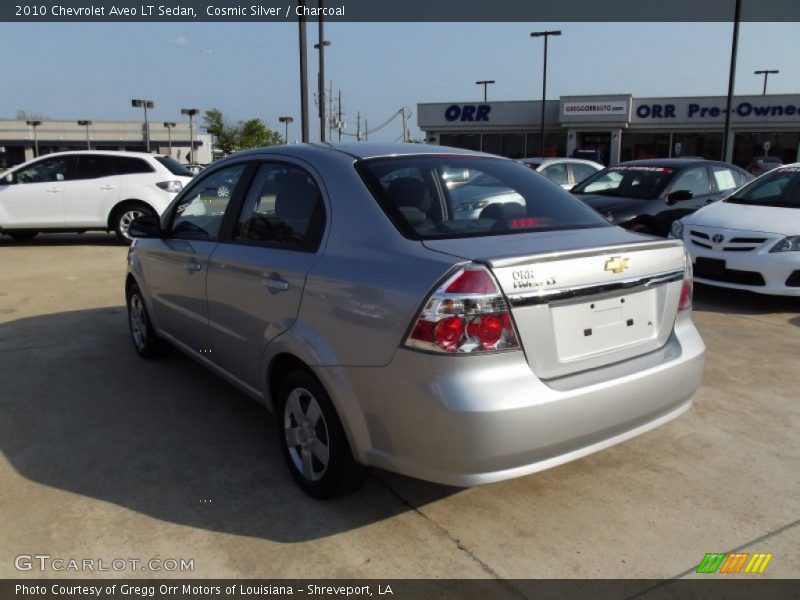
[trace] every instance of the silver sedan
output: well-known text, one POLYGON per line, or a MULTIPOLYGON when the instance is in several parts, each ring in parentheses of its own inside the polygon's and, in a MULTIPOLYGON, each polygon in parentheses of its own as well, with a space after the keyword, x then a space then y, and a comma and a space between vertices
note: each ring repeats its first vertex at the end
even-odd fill
POLYGON ((355 488, 369 465, 457 487, 488 483, 539 471, 589 454, 664 424, 687 410, 702 376, 705 348, 691 320, 691 267, 681 241, 650 238, 617 228, 564 191, 516 161, 438 146, 357 143, 346 145, 291 145, 240 153, 214 163, 194 179, 163 214, 134 220, 125 286, 133 345, 144 358, 158 357, 174 345, 277 413, 278 436, 290 471, 302 488, 314 497, 327 498, 355 488), (470 218, 456 218, 453 191, 445 175, 466 170, 494 178, 523 201, 492 204, 470 218))

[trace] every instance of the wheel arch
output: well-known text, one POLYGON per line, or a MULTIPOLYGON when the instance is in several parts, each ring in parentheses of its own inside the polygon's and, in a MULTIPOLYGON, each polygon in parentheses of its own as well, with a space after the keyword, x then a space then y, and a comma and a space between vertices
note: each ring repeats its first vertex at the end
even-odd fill
POLYGON ((127 198, 129 199, 122 200, 116 203, 109 212, 107 219, 107 225, 108 229, 114 229, 115 227, 112 221, 115 215, 123 206, 130 205, 142 205, 151 210, 154 214, 158 214, 156 210, 149 202, 135 198, 127 198))

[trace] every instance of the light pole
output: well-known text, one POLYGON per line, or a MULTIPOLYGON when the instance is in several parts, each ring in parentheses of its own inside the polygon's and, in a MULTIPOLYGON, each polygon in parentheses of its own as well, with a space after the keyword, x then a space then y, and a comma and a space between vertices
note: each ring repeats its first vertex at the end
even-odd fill
POLYGON ((38 141, 37 132, 37 127, 43 122, 40 120, 29 120, 25 123, 33 128, 34 142, 35 145, 34 150, 35 157, 38 157, 39 153, 38 141))
POLYGON ((144 109, 145 138, 146 140, 146 151, 150 153, 150 140, 149 123, 147 113, 148 108, 152 109, 154 107, 154 103, 152 100, 140 99, 132 99, 131 103, 132 107, 138 108, 140 107, 144 109))
POLYGON ((483 85, 484 87, 484 102, 488 101, 487 100, 487 91, 488 85, 492 84, 496 84, 494 80, 483 80, 481 81, 475 81, 476 85, 483 85))
POLYGON ((541 152, 540 156, 544 156, 545 152, 545 112, 546 90, 547 64, 548 38, 551 36, 561 36, 561 30, 552 30, 550 31, 543 31, 533 32, 529 35, 532 37, 544 37, 544 43, 543 71, 542 88, 541 121, 540 131, 541 137, 540 148, 541 152))
POLYGON ((89 126, 93 124, 91 120, 79 120, 77 122, 79 126, 84 126, 86 129, 86 136, 87 150, 91 150, 90 141, 89 126))
POLYGON ((766 95, 768 75, 773 74, 777 74, 781 71, 777 70, 756 70, 753 74, 760 75, 764 75, 763 88, 762 95, 766 95))
MULTIPOLYGON (((325 143, 325 94, 324 83, 325 79, 324 72, 324 48, 331 45, 330 41, 323 40, 323 17, 319 16, 319 43, 315 44, 314 48, 318 50, 319 54, 318 92, 319 104, 320 134, 320 141, 325 143)), ((319 1, 320 8, 322 8, 322 0, 319 1)))
POLYGON ((293 122, 293 117, 289 116, 283 116, 279 117, 279 122, 284 123, 285 127, 285 143, 287 144, 289 143, 288 138, 288 128, 289 124, 293 122))
POLYGON ((189 116, 190 130, 190 158, 189 163, 192 164, 196 162, 194 152, 193 120, 193 117, 199 113, 199 110, 195 108, 181 108, 181 114, 189 116))
POLYGON ((171 157, 172 155, 172 147, 171 130, 176 126, 176 122, 164 122, 163 125, 168 131, 168 141, 169 153, 171 157))

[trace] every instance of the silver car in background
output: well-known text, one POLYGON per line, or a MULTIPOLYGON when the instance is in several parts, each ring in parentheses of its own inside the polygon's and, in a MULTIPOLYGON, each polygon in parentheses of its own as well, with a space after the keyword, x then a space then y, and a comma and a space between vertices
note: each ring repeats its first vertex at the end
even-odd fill
POLYGON ((152 215, 134 221, 125 283, 131 335, 137 352, 150 359, 174 345, 276 412, 281 447, 294 479, 311 495, 322 499, 352 490, 362 479, 365 466, 373 466, 444 484, 468 487, 525 475, 587 455, 666 423, 688 409, 702 376, 705 348, 691 320, 691 270, 681 241, 650 238, 616 227, 561 189, 513 160, 437 146, 359 143, 339 146, 297 144, 241 153, 214 163, 187 186, 160 219, 152 215), (443 174, 468 170, 499 180, 523 199, 471 219, 455 218, 452 192, 443 174))

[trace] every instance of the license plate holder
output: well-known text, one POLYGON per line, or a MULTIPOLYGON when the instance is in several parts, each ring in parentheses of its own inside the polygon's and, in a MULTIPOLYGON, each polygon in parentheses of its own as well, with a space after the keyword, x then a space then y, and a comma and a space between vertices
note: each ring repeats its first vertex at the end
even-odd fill
POLYGON ((727 268, 725 260, 721 259, 701 257, 697 257, 695 261, 695 267, 699 273, 698 273, 702 278, 703 274, 711 277, 719 278, 724 276, 727 268))

